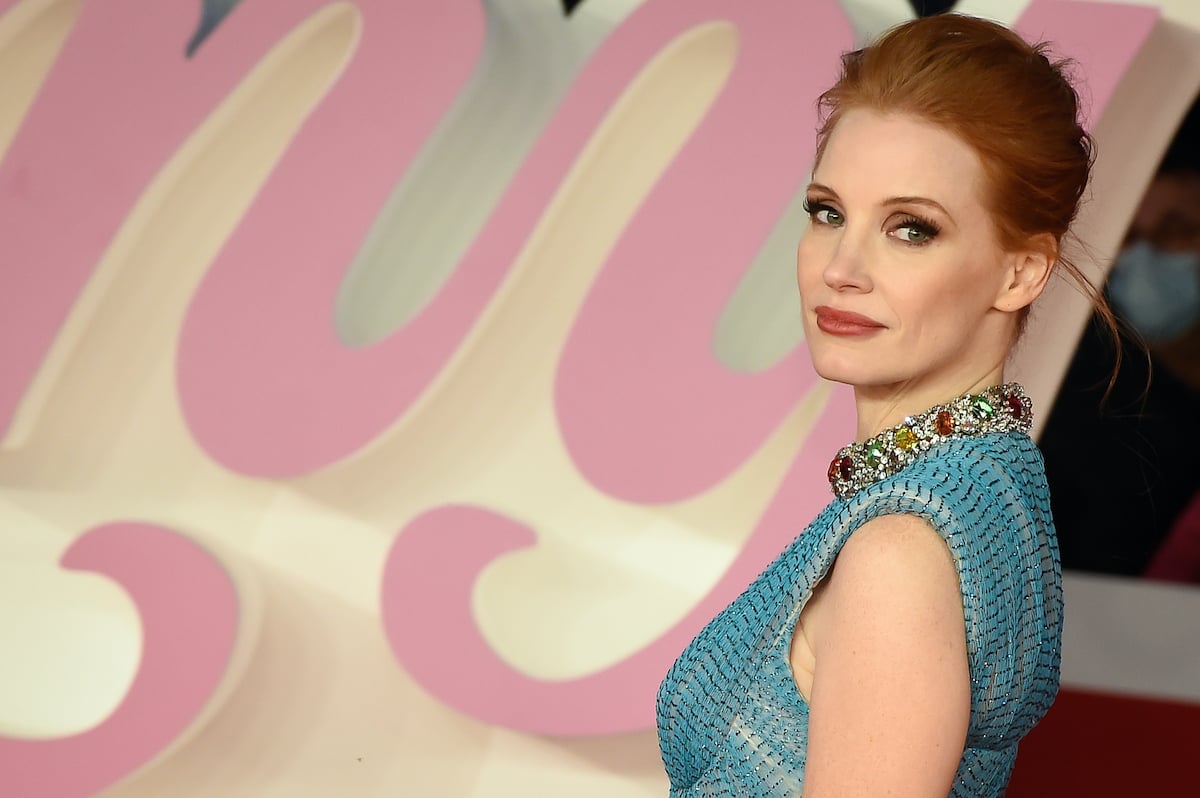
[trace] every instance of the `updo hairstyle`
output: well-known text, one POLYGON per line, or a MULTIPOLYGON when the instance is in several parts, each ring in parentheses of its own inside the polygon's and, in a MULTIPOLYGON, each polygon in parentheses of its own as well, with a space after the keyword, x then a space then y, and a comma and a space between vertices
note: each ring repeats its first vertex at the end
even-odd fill
POLYGON ((843 55, 840 79, 817 100, 822 120, 817 136, 817 164, 821 160, 830 135, 845 112, 856 109, 905 114, 942 127, 969 145, 980 158, 984 177, 984 202, 990 211, 1000 246, 1009 251, 1025 248, 1040 234, 1053 235, 1055 269, 1061 269, 1087 295, 1113 333, 1117 324, 1106 301, 1077 266, 1062 254, 1062 240, 1074 222, 1089 179, 1094 158, 1094 142, 1079 122, 1079 96, 1068 78, 1069 60, 1050 60, 1046 43, 1031 45, 1003 26, 970 16, 944 14, 911 21, 893 28, 868 47, 843 55))

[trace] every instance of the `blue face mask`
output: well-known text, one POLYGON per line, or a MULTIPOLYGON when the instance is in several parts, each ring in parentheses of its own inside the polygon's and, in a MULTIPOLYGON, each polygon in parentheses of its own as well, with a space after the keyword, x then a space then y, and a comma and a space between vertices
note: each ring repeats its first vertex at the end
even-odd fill
POLYGON ((1191 251, 1175 252, 1162 251, 1145 241, 1139 241, 1122 250, 1117 257, 1108 280, 1108 291, 1115 308, 1148 342, 1165 341, 1181 335, 1200 320, 1200 252, 1191 251))

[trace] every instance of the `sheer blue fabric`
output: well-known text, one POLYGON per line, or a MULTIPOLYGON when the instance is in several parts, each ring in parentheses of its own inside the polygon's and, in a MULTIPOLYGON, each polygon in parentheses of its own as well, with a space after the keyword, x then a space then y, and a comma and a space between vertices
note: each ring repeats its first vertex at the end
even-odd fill
POLYGON ((805 602, 852 532, 879 515, 906 513, 924 517, 945 538, 955 562, 962 592, 972 693, 968 736, 951 795, 975 798, 1003 795, 1015 760, 1018 742, 1047 711, 1058 690, 1062 612, 1061 571, 1041 453, 1024 433, 1012 432, 946 440, 899 473, 866 488, 847 500, 835 499, 783 553, 741 595, 706 626, 675 662, 658 691, 657 712, 660 745, 673 796, 736 796, 750 798, 800 795, 803 786, 809 711, 793 680, 788 658, 795 623, 805 602))

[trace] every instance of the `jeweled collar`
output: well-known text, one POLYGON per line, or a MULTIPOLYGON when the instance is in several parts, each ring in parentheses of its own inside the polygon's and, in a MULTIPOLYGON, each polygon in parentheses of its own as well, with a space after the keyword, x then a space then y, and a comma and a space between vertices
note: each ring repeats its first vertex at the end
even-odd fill
POLYGON ((1008 383, 989 388, 980 393, 963 395, 945 404, 937 405, 920 414, 906 417, 902 423, 887 429, 864 441, 851 443, 840 450, 829 465, 828 477, 833 493, 840 498, 847 499, 867 486, 899 472, 937 442, 948 439, 1008 431, 1028 432, 1032 423, 1032 402, 1018 383, 1008 383))

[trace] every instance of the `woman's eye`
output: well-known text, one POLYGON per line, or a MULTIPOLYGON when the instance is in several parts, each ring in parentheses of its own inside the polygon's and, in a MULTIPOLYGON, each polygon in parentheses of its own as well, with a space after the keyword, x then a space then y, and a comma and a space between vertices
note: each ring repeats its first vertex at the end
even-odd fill
POLYGON ((906 244, 917 246, 927 244, 937 236, 939 231, 936 227, 929 223, 910 220, 899 220, 898 224, 891 230, 890 235, 906 244))
POLYGON ((830 208, 825 208, 818 211, 818 221, 824 224, 828 224, 836 226, 840 226, 843 221, 841 214, 837 211, 830 208))
POLYGON ((809 212, 812 219, 817 223, 822 225, 839 226, 843 225, 844 219, 838 211, 826 205, 814 205, 809 212))
POLYGON ((925 242, 931 238, 927 231, 920 227, 912 225, 904 225, 896 229, 897 235, 903 242, 916 244, 925 242))

